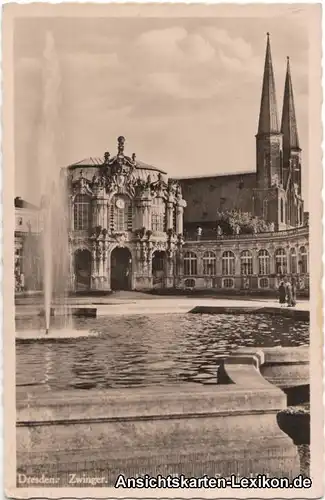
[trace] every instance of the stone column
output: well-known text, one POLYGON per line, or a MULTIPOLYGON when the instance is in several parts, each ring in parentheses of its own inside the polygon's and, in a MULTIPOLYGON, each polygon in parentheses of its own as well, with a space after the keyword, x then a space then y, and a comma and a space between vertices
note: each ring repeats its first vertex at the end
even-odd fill
POLYGON ((253 248, 252 251, 252 267, 253 275, 257 276, 258 274, 258 256, 258 252, 256 248, 253 248))
POLYGON ((203 276, 203 253, 201 252, 195 252, 197 256, 197 276, 203 276))
POLYGON ((183 213, 184 211, 183 206, 177 205, 176 210, 176 233, 179 234, 183 234, 183 213))
POLYGON ((98 271, 97 251, 97 242, 93 240, 93 244, 91 253, 92 257, 91 268, 91 288, 93 289, 97 289, 98 271))
POLYGON ((290 254, 290 248, 288 245, 285 250, 286 252, 287 267, 287 271, 285 271, 289 274, 291 273, 291 269, 290 254))
POLYGON ((74 210, 73 197, 71 196, 69 196, 69 230, 72 231, 74 230, 74 210))
POLYGON ((167 201, 166 208, 166 222, 167 230, 169 229, 173 229, 173 207, 174 209, 173 202, 171 201, 167 201))
POLYGON ((100 287, 102 287, 102 285, 104 278, 104 258, 103 245, 103 241, 99 241, 98 244, 98 257, 99 263, 98 261, 99 271, 99 280, 101 284, 100 287))
POLYGON ((141 229, 143 227, 148 230, 151 230, 151 198, 149 195, 145 194, 142 198, 139 199, 137 204, 138 210, 138 222, 137 220, 138 225, 137 229, 141 229))
POLYGON ((242 280, 241 271, 241 264, 240 251, 237 252, 239 253, 235 253, 235 287, 236 289, 240 289, 241 287, 241 278, 242 280))

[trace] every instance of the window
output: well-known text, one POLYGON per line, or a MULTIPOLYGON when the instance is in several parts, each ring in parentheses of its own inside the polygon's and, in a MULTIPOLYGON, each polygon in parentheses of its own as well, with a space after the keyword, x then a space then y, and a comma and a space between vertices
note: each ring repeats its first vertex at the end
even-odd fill
POLYGON ((241 274, 244 275, 252 275, 253 273, 252 256, 250 252, 251 251, 246 250, 241 253, 241 274))
POLYGON ((258 254, 259 272, 260 275, 266 275, 270 274, 270 257, 268 251, 263 249, 264 250, 260 250, 258 254))
POLYGON ((204 253, 203 258, 203 274, 206 275, 215 275, 216 273, 216 257, 214 253, 209 251, 208 251, 204 253))
POLYGON ((299 251, 300 255, 300 271, 303 275, 304 274, 308 273, 308 258, 307 251, 305 246, 301 246, 299 251))
POLYGON ((165 204, 163 199, 161 198, 153 198, 152 202, 151 213, 151 225, 152 231, 159 232, 163 232, 165 229, 165 204))
POLYGON ((259 284, 260 288, 269 288, 269 282, 268 278, 262 278, 259 280, 259 284))
POLYGON ((264 220, 267 220, 268 214, 268 201, 269 200, 265 199, 263 201, 263 216, 264 220))
POLYGON ((197 273, 197 257, 195 253, 191 252, 186 252, 184 256, 184 274, 189 276, 198 274, 197 273))
POLYGON ((287 259, 285 250, 282 248, 276 250, 275 255, 275 266, 276 274, 286 274, 287 270, 287 259))
POLYGON ((223 287, 226 288, 233 288, 234 286, 234 280, 231 278, 227 278, 223 280, 223 287))
POLYGON ((195 280, 193 279, 186 279, 184 283, 186 289, 187 288, 194 288, 195 286, 195 280))
POLYGON ((283 200, 281 197, 280 204, 280 220, 282 224, 284 221, 284 205, 283 200))
POLYGON ((294 274, 298 273, 297 272, 297 255, 296 250, 295 248, 291 248, 290 251, 290 272, 294 274))
POLYGON ((90 225, 90 196, 83 194, 77 194, 74 200, 74 230, 88 230, 90 225))
POLYGON ((222 256, 222 274, 226 276, 230 276, 235 274, 235 257, 232 251, 225 251, 222 256))
POLYGON ((133 209, 131 200, 126 196, 114 195, 111 201, 108 212, 109 226, 111 231, 132 231, 133 227, 133 209))

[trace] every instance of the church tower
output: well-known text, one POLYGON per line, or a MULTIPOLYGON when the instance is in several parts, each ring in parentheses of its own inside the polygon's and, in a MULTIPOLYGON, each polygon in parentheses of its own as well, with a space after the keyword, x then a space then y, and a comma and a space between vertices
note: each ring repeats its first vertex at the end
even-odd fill
POLYGON ((289 57, 288 57, 285 83, 281 127, 281 132, 283 136, 283 186, 286 193, 286 223, 290 226, 298 226, 303 224, 303 201, 301 195, 301 151, 299 141, 292 84, 289 57))
POLYGON ((267 43, 264 70, 262 91, 258 129, 256 137, 257 161, 257 184, 259 189, 266 189, 272 186, 276 181, 281 183, 282 179, 282 136, 279 126, 277 104, 274 74, 272 62, 269 33, 267 33, 267 43))
POLYGON ((257 183, 254 195, 254 214, 263 217, 268 223, 273 223, 276 230, 285 229, 285 202, 283 188, 283 175, 282 164, 283 160, 282 141, 282 135, 279 125, 277 104, 275 82, 273 68, 269 33, 267 33, 267 41, 263 80, 259 119, 256 142, 257 183))

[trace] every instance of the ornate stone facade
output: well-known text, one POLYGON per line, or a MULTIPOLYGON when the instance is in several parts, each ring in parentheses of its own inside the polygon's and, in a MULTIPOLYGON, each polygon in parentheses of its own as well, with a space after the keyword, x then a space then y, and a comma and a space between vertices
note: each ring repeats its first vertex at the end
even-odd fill
POLYGON ((276 232, 225 236, 217 236, 213 239, 201 239, 197 241, 186 241, 182 250, 182 263, 177 285, 181 288, 212 289, 263 290, 276 290, 284 274, 296 278, 298 290, 307 294, 309 290, 309 238, 308 225, 300 228, 276 232))
POLYGON ((179 184, 166 178, 166 174, 158 169, 138 161, 133 153, 131 158, 124 154, 125 137, 118 137, 118 154, 111 158, 110 153, 105 153, 104 159, 90 159, 68 167, 68 179, 70 198, 70 240, 71 262, 71 289, 109 290, 118 288, 131 289, 146 289, 154 287, 175 287, 176 262, 183 245, 183 211, 186 203, 183 199, 179 184))

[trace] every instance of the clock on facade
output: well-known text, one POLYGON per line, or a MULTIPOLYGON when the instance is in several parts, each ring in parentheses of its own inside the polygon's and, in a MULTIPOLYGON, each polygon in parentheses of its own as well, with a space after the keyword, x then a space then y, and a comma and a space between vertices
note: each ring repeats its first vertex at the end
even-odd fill
POLYGON ((124 200, 120 198, 118 198, 116 202, 116 207, 119 209, 123 209, 125 206, 124 200))

